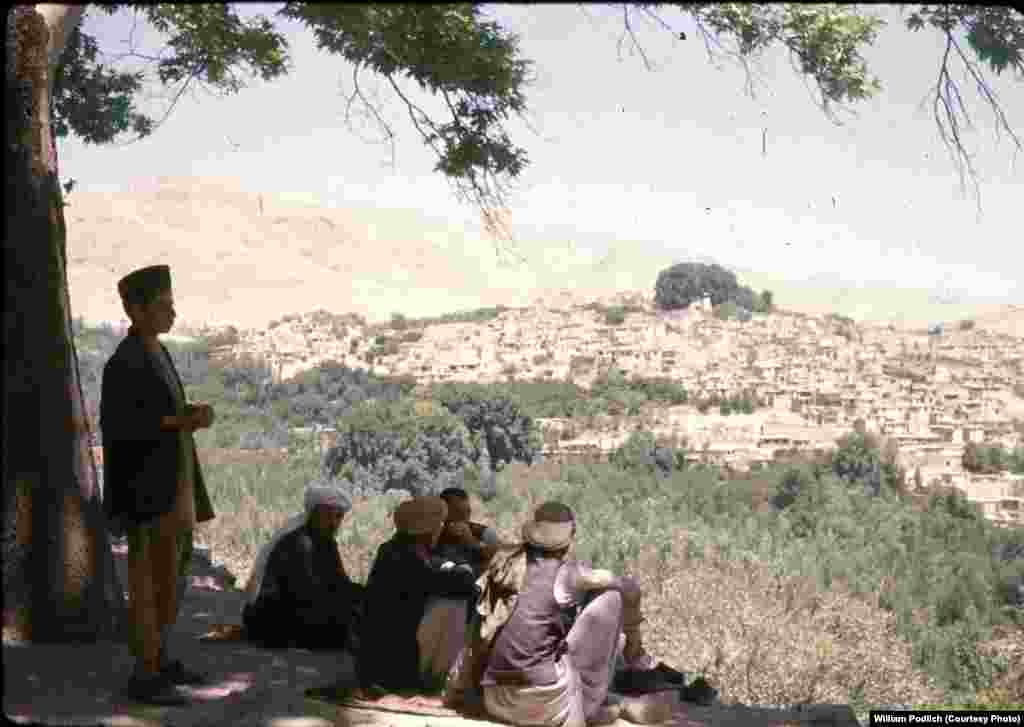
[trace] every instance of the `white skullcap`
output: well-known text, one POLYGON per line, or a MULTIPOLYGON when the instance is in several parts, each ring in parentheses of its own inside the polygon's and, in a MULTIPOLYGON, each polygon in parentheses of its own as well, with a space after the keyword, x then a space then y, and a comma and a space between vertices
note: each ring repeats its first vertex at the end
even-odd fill
POLYGON ((317 505, 324 505, 340 509, 346 512, 350 510, 352 505, 351 500, 339 486, 322 482, 314 482, 307 485, 304 496, 304 506, 307 513, 312 512, 317 505))

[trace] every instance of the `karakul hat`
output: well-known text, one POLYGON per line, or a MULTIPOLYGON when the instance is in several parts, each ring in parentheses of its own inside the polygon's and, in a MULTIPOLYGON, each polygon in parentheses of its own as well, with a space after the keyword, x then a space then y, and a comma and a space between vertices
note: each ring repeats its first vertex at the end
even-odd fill
POLYGON ((124 277, 118 283, 118 291, 124 303, 134 303, 143 304, 152 298, 152 294, 161 291, 171 289, 171 278, 169 265, 154 265, 135 270, 124 277))
POLYGON ((549 502, 543 504, 536 510, 533 520, 524 524, 522 530, 524 540, 529 544, 544 550, 560 550, 566 547, 571 543, 575 528, 575 522, 571 509, 559 502, 549 502))
POLYGON ((412 535, 419 535, 431 533, 444 523, 447 516, 448 506, 442 498, 433 496, 423 496, 412 498, 401 503, 394 512, 394 520, 396 528, 401 532, 412 535))

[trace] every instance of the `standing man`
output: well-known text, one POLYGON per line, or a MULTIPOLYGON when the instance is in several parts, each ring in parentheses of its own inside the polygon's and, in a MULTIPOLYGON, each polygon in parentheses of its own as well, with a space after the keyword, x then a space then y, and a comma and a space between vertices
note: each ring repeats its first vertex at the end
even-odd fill
POLYGON ((175 317, 169 266, 159 265, 136 270, 119 281, 117 288, 132 326, 104 368, 99 422, 103 433, 105 495, 104 508, 114 534, 127 534, 131 646, 137 664, 126 693, 142 701, 163 705, 184 703, 184 699, 175 689, 175 685, 204 683, 204 678, 168 657, 168 641, 186 588, 194 525, 213 519, 214 515, 196 454, 193 431, 211 426, 214 418, 211 406, 187 403, 179 376, 167 350, 156 337, 171 330, 175 317))

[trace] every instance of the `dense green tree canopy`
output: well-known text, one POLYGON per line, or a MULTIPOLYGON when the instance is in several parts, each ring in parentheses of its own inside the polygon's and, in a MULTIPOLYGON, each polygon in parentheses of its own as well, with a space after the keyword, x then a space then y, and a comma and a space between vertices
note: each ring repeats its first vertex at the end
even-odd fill
POLYGON ((433 402, 418 403, 409 398, 394 402, 363 401, 337 423, 339 435, 336 444, 326 453, 323 465, 327 476, 347 481, 349 487, 355 494, 375 494, 391 489, 405 490, 414 495, 436 494, 446 487, 461 485, 464 469, 473 462, 473 446, 469 431, 458 417, 433 402))
POLYGON ((896 451, 892 445, 885 445, 872 433, 863 433, 854 431, 837 440, 837 449, 830 453, 829 464, 834 474, 849 485, 862 485, 868 494, 879 495, 883 492, 883 485, 889 492, 899 490, 904 486, 905 474, 896 463, 896 451))
POLYGON ((771 293, 766 291, 767 298, 738 283, 735 273, 719 265, 694 262, 682 262, 674 265, 660 272, 655 283, 655 305, 664 310, 682 309, 707 297, 716 309, 716 315, 725 321, 738 317, 748 321, 750 312, 768 312, 771 308, 771 293))
MULTIPOLYGON (((476 440, 481 448, 486 448, 490 468, 499 469, 510 462, 518 461, 532 464, 540 450, 541 444, 539 433, 531 417, 523 413, 518 405, 509 397, 493 393, 487 386, 476 384, 447 384, 433 388, 432 397, 453 414, 459 417, 476 440)), ((474 459, 478 460, 483 451, 475 454, 474 459)))
MULTIPOLYGON (((331 4, 286 2, 275 15, 301 22, 313 33, 320 49, 347 61, 353 89, 346 110, 359 103, 392 141, 396 135, 379 111, 361 92, 360 77, 364 70, 384 79, 405 107, 413 127, 438 158, 435 169, 446 176, 461 199, 479 206, 491 231, 499 233, 507 187, 529 163, 526 152, 512 141, 504 125, 513 114, 523 119, 532 63, 521 55, 518 37, 488 18, 480 4, 331 4), (434 118, 403 92, 395 80, 410 77, 425 91, 444 102, 447 118, 434 118)), ((241 90, 250 76, 270 80, 289 72, 288 42, 267 16, 242 19, 233 4, 127 4, 89 5, 89 12, 113 13, 126 9, 149 21, 167 39, 165 51, 150 57, 129 49, 109 62, 93 37, 75 27, 54 80, 52 114, 56 135, 76 134, 88 143, 107 143, 127 133, 144 138, 162 123, 185 90, 196 83, 227 95, 241 90), (118 63, 127 57, 151 62, 159 82, 170 89, 172 101, 163 117, 155 120, 138 109, 145 76, 121 70, 118 63)), ((771 49, 782 48, 790 55, 794 70, 812 82, 821 108, 829 116, 876 95, 883 85, 863 57, 885 24, 867 5, 687 3, 638 3, 621 5, 625 35, 648 64, 634 27, 640 17, 652 22, 661 31, 685 38, 665 17, 669 7, 682 11, 696 26, 712 60, 728 56, 747 69, 748 91, 754 87, 749 64, 771 49)), ((1017 148, 1023 148, 987 82, 991 74, 1024 74, 1024 16, 1011 8, 962 5, 902 5, 906 31, 939 33, 945 45, 932 95, 934 120, 959 169, 976 181, 976 171, 962 143, 962 130, 971 124, 954 72, 959 66, 1017 148)))

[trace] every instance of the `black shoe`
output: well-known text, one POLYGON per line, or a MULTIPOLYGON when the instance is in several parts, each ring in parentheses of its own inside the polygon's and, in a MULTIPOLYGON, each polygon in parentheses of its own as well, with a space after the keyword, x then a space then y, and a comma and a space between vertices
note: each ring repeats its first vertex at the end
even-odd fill
POLYGON ((188 699, 178 691, 174 684, 161 674, 149 676, 134 675, 121 693, 126 697, 135 701, 147 704, 161 706, 180 706, 188 704, 188 699))
POLYGON ((703 677, 698 677, 689 685, 683 687, 680 691, 681 697, 684 701, 696 704, 700 706, 707 706, 714 702, 718 693, 703 677))
POLYGON ((613 681, 612 688, 616 693, 628 695, 650 694, 662 691, 669 691, 678 689, 683 685, 669 681, 664 674, 657 670, 624 670, 615 674, 613 681))
POLYGON ((174 685, 178 685, 201 686, 209 684, 209 680, 203 674, 186 669, 180 660, 176 660, 160 670, 161 676, 174 685))
POLYGON ((679 685, 680 687, 684 686, 686 681, 685 674, 668 666, 663 662, 659 662, 652 670, 662 675, 662 676, 666 681, 679 685))

